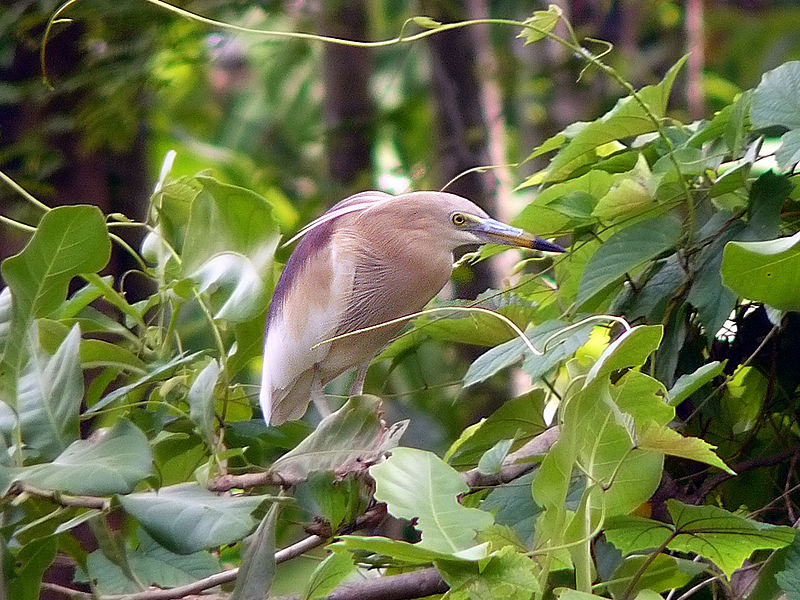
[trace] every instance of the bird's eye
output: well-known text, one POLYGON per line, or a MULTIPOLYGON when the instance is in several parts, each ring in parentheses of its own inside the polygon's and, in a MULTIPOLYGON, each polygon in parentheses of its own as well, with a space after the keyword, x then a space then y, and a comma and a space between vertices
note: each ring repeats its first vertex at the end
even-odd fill
POLYGON ((452 223, 457 226, 460 227, 465 225, 467 220, 464 214, 456 212, 452 214, 451 219, 452 223))

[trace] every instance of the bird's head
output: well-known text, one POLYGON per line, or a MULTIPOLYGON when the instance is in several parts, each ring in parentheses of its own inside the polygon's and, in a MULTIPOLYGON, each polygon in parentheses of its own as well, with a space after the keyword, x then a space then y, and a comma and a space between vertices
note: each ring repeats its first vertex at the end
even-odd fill
POLYGON ((440 192, 419 192, 408 194, 409 200, 427 200, 425 208, 426 216, 425 224, 431 237, 438 237, 444 241, 451 243, 454 248, 463 245, 491 243, 533 249, 547 252, 562 253, 565 249, 553 243, 528 233, 523 230, 491 218, 486 212, 472 202, 462 197, 452 194, 440 192), (419 198, 413 198, 419 193, 419 198), (422 195, 430 197, 424 199, 422 195))

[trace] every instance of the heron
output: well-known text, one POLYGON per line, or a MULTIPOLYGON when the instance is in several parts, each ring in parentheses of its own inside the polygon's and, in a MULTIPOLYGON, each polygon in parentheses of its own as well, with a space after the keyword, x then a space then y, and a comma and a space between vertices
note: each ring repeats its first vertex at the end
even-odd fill
POLYGON ((360 332, 364 329, 419 312, 445 286, 453 270, 453 252, 461 246, 494 243, 552 252, 565 252, 562 247, 492 218, 472 201, 448 192, 418 191, 395 195, 369 190, 344 199, 302 229, 287 244, 299 239, 278 280, 267 315, 260 394, 259 399, 264 418, 270 426, 302 418, 312 400, 325 417, 324 385, 348 370, 358 369, 350 394, 361 394, 370 359, 398 333, 404 322, 360 332), (343 339, 340 335, 359 332, 343 339))

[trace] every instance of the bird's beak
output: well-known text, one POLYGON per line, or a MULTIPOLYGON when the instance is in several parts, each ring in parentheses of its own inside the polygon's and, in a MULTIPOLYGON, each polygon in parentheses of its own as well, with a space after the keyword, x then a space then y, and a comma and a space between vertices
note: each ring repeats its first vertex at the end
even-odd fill
POLYGON ((523 230, 490 218, 486 218, 477 223, 472 231, 486 242, 498 244, 515 246, 538 250, 546 252, 562 253, 567 251, 558 245, 528 233, 523 230))

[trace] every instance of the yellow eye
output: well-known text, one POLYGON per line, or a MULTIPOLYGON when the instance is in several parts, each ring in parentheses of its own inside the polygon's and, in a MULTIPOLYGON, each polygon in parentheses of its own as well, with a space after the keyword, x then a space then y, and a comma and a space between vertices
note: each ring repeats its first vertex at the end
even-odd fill
POLYGON ((466 225, 467 220, 464 214, 456 212, 452 214, 451 219, 453 224, 459 227, 466 225))

